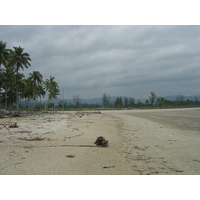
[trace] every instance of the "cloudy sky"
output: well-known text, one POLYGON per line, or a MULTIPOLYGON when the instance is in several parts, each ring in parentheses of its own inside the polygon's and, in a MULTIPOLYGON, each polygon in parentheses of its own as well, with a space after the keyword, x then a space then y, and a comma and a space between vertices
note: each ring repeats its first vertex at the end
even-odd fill
POLYGON ((60 26, 56 25, 52 26, 6 26, 0 25, 0 40, 7 43, 7 48, 11 48, 14 46, 19 46, 23 47, 25 52, 29 53, 32 60, 30 68, 23 70, 27 77, 30 72, 34 71, 38 71, 42 73, 44 79, 54 76, 59 85, 61 91, 65 90, 65 98, 72 98, 72 96, 80 94, 81 98, 102 97, 103 93, 111 94, 109 96, 127 96, 137 98, 147 98, 152 90, 159 96, 176 95, 200 95, 200 26, 139 26, 135 25, 119 26, 83 26, 74 26, 66 25, 60 26))

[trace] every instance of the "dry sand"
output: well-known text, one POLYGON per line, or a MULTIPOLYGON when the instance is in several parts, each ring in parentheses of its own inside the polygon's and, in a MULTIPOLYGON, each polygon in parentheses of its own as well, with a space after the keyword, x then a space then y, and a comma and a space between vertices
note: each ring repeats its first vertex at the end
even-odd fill
POLYGON ((200 174, 200 109, 194 109, 153 110, 110 111, 103 111, 99 114, 95 112, 84 112, 84 116, 76 112, 62 112, 53 114, 37 115, 15 118, 8 118, 0 119, 0 123, 17 123, 18 128, 10 128, 9 132, 6 128, 0 129, 0 174, 16 174, 59 175, 118 175, 157 174, 200 174), (98 136, 104 136, 109 142, 109 147, 98 147, 76 146, 79 145, 93 145, 98 136), (35 138, 40 138, 44 140, 28 141, 35 138))
POLYGON ((119 129, 117 125, 119 120, 107 115, 92 112, 84 113, 83 117, 81 113, 71 112, 66 112, 64 113, 47 115, 37 115, 28 117, 1 119, 1 123, 17 123, 20 128, 10 128, 10 132, 4 128, 0 130, 0 174, 57 174, 55 175, 64 174, 68 175, 73 174, 79 175, 100 174, 133 174, 132 167, 128 165, 120 150, 122 143, 121 137, 119 135, 119 129), (94 143, 99 136, 104 136, 109 142, 109 147, 77 147, 76 145, 94 145, 94 143), (24 139, 31 139, 37 137, 46 139, 39 141, 33 141, 21 140, 24 139), (71 147, 61 145, 75 145, 71 147))

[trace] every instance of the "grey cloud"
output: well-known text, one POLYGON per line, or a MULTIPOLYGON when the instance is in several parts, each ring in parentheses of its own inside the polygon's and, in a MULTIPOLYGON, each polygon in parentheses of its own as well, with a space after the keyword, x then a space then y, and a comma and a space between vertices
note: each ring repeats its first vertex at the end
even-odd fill
POLYGON ((32 65, 29 69, 24 71, 28 76, 28 73, 34 70, 39 70, 47 79, 50 75, 55 76, 61 90, 65 90, 69 98, 78 93, 83 97, 100 97, 104 92, 108 93, 112 96, 121 95, 132 96, 136 98, 147 97, 152 89, 159 95, 171 95, 175 94, 190 95, 199 95, 198 87, 200 83, 199 77, 200 73, 199 65, 200 61, 200 45, 199 47, 200 38, 199 34, 200 30, 200 26, 0 26, 0 36, 1 40, 6 41, 8 49, 14 46, 21 46, 29 53, 32 59, 32 65))

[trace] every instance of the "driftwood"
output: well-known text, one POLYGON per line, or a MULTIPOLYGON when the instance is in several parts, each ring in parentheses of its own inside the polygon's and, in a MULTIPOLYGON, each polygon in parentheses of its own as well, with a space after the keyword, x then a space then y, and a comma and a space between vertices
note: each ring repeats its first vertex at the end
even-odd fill
POLYGON ((105 166, 102 168, 114 168, 116 166, 114 165, 112 166, 105 166))
POLYGON ((63 145, 61 146, 72 147, 97 147, 94 145, 63 145))
POLYGON ((33 141, 40 141, 46 139, 44 138, 36 137, 32 138, 28 138, 25 137, 21 138, 17 138, 20 140, 33 141))
POLYGON ((9 132, 9 128, 7 126, 11 125, 10 124, 6 124, 0 123, 0 129, 6 128, 9 132), (1 128, 1 126, 2 126, 2 127, 1 128))
POLYGON ((66 155, 66 157, 71 158, 75 158, 76 157, 75 154, 69 154, 71 155, 66 155))
POLYGON ((96 146, 94 145, 63 145, 61 146, 72 147, 107 147, 108 145, 108 140, 105 140, 105 138, 101 136, 99 137, 98 137, 94 144, 96 144, 96 146))
POLYGON ((19 133, 31 133, 32 131, 25 130, 23 131, 19 131, 19 133))
POLYGON ((97 138, 94 144, 96 144, 98 146, 107 147, 108 145, 108 140, 107 140, 102 136, 101 136, 97 138))
POLYGON ((11 128, 18 128, 18 127, 17 123, 13 123, 15 124, 12 124, 8 127, 11 128))

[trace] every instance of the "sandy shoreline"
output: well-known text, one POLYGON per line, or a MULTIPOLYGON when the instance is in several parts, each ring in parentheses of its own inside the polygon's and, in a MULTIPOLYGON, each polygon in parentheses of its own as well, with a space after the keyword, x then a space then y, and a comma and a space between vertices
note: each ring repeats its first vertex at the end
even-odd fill
POLYGON ((9 131, 4 128, 0 130, 0 174, 31 174, 82 175, 106 175, 119 174, 126 175, 149 174, 200 174, 200 147, 199 143, 200 131, 200 109, 178 109, 174 110, 142 110, 120 111, 102 111, 101 114, 90 112, 81 113, 71 112, 58 113, 54 114, 36 115, 25 117, 0 119, 0 123, 17 123, 20 128, 10 128, 9 131), (65 145, 93 145, 98 136, 104 136, 109 142, 109 147, 81 147, 75 146, 70 147, 65 145), (22 139, 31 139, 36 137, 44 139, 39 141, 30 141, 22 139))
POLYGON ((37 115, 28 117, 1 119, 1 122, 12 123, 18 122, 19 128, 13 128, 8 131, 4 128, 0 130, 0 146, 1 150, 0 157, 0 174, 57 174, 55 175, 64 174, 68 175, 72 174, 79 175, 102 174, 132 174, 132 168, 121 154, 119 149, 122 143, 121 137, 118 135, 119 131, 117 124, 119 120, 107 115, 90 112, 80 117, 80 113, 72 112, 67 112, 65 113, 39 116, 37 115), (104 136, 109 142, 109 147, 76 147, 61 146, 64 145, 94 145, 95 139, 100 136, 104 136), (29 141, 18 139, 21 138, 35 138, 33 137, 45 138, 44 140, 38 141, 29 141), (66 156, 74 154, 73 158, 66 156))

